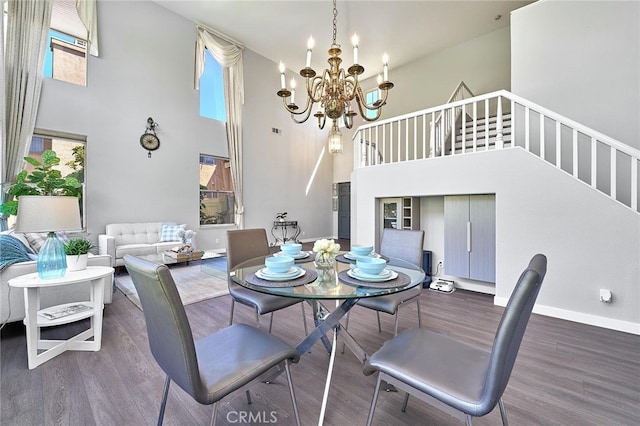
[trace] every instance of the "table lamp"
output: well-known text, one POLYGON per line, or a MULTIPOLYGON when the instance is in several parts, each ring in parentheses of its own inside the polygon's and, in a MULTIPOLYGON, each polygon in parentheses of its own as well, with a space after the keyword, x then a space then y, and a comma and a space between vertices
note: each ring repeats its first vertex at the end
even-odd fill
POLYGON ((66 270, 66 257, 63 245, 55 232, 62 231, 80 230, 81 228, 78 198, 69 196, 20 196, 18 200, 18 211, 15 228, 16 232, 48 232, 45 243, 38 253, 37 262, 37 268, 39 276, 42 280, 64 277, 66 270))

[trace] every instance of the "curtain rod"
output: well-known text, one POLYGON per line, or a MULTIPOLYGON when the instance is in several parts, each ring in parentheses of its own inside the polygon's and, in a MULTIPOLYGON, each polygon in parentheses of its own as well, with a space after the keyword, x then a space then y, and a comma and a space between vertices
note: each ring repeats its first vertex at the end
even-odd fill
POLYGON ((228 36, 216 30, 201 24, 196 24, 196 28, 200 28, 204 30, 209 32, 219 38, 235 45, 240 49, 244 49, 245 45, 228 36))

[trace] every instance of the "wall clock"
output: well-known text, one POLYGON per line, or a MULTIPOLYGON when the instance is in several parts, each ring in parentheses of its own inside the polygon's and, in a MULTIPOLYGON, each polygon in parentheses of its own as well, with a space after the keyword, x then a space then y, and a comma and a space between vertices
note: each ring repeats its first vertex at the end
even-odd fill
POLYGON ((150 116, 147 121, 147 125, 145 133, 142 134, 140 138, 140 143, 142 147, 148 151, 148 157, 151 158, 151 152, 156 150, 159 148, 160 144, 159 138, 157 137, 155 129, 158 125, 150 116))

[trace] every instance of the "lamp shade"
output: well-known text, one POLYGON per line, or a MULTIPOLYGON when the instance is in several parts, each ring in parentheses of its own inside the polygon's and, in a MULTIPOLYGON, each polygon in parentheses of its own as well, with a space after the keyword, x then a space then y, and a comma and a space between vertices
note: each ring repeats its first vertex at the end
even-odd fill
POLYGON ((15 228, 16 232, 41 232, 81 230, 79 205, 79 201, 77 197, 65 196, 21 196, 18 200, 18 211, 15 228))

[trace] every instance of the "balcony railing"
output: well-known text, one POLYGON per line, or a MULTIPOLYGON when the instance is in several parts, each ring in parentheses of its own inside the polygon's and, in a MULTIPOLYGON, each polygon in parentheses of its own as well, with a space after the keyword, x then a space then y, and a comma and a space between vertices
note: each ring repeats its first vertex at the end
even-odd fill
POLYGON ((639 192, 638 169, 640 161, 640 151, 565 117, 507 91, 502 90, 483 95, 459 100, 442 105, 361 126, 354 133, 354 169, 408 161, 424 160, 429 158, 460 155, 472 152, 501 149, 512 147, 521 147, 637 212, 639 192))

